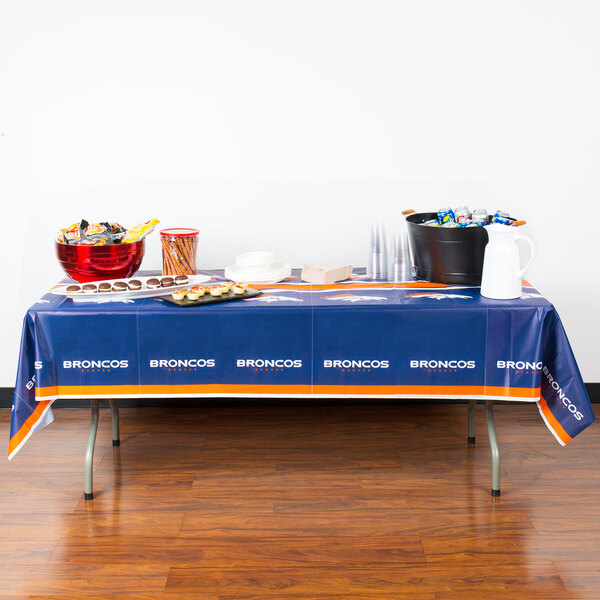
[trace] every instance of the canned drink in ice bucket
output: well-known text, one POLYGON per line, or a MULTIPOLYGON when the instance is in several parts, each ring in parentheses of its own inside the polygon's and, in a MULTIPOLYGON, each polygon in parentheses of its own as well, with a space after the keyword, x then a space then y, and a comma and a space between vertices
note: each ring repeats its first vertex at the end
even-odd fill
POLYGON ((466 226, 471 220, 471 214, 467 206, 462 206, 454 209, 454 215, 456 223, 462 226, 466 226))
POLYGON ((454 213, 451 208, 445 207, 438 210, 437 216, 437 220, 440 225, 443 225, 448 222, 454 222, 455 218, 454 213))
POLYGON ((497 210, 491 219, 491 223, 501 224, 506 225, 511 225, 513 221, 508 212, 497 210))
POLYGON ((448 221, 439 226, 441 227, 444 228, 459 228, 460 226, 459 224, 453 221, 448 221))
POLYGON ((424 222, 423 225, 428 226, 434 227, 438 227, 439 225, 436 219, 431 219, 431 220, 424 222))
POLYGON ((472 218, 473 224, 479 226, 483 226, 487 224, 488 216, 487 209, 483 208, 478 208, 473 210, 472 214, 472 218))

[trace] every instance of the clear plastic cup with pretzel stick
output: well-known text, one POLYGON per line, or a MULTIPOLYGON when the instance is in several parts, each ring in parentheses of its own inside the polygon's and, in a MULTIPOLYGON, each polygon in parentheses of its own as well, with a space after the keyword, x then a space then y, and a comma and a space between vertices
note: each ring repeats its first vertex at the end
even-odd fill
POLYGON ((190 228, 171 228, 160 231, 162 251, 162 274, 171 276, 182 275, 196 275, 196 253, 199 230, 190 228))

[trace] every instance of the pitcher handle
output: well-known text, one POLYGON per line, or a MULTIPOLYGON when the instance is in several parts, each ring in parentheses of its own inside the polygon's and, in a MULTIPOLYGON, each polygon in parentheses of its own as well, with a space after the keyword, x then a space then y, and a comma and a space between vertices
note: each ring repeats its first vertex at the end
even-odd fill
POLYGON ((529 259, 527 263, 524 268, 520 269, 517 274, 520 281, 524 274, 528 269, 535 255, 535 248, 533 242, 528 237, 518 234, 514 240, 518 240, 520 239, 525 241, 529 246, 531 254, 529 259))

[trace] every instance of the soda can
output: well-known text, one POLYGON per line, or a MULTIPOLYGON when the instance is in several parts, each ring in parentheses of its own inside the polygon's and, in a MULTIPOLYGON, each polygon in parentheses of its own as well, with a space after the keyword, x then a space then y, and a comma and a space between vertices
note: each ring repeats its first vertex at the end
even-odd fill
POLYGON ((434 227, 438 227, 439 225, 436 219, 432 219, 423 223, 422 224, 422 225, 434 227))
POLYGON ((471 214, 467 206, 462 206, 455 209, 454 212, 455 220, 458 224, 462 226, 466 222, 471 220, 471 214))
POLYGON ((454 222, 455 218, 454 213, 451 208, 445 207, 438 210, 437 216, 437 220, 440 225, 442 225, 448 222, 454 222))
POLYGON ((473 222, 479 225, 480 222, 482 222, 482 225, 486 225, 488 220, 488 213, 487 209, 483 208, 478 208, 473 210, 472 214, 472 218, 473 222))
POLYGON ((456 228, 460 227, 459 224, 454 221, 447 221, 441 225, 440 226, 440 227, 445 228, 456 228))
POLYGON ((508 212, 497 210, 491 219, 491 223, 501 224, 506 225, 511 225, 514 220, 510 216, 508 212))
POLYGON ((458 223, 461 228, 463 228, 468 227, 473 225, 472 219, 470 218, 466 219, 465 219, 458 223))

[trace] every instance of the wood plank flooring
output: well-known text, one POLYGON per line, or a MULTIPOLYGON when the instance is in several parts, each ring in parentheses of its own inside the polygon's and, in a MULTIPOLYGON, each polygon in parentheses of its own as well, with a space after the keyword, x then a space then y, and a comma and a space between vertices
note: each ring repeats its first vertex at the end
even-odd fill
MULTIPOLYGON (((0 600, 118 600, 400 599, 415 600, 514 599, 541 600, 600 599, 600 430, 596 424, 562 449, 543 424, 535 405, 497 405, 495 409, 501 456, 502 497, 490 497, 491 468, 483 406, 477 406, 477 445, 467 446, 466 405, 415 404, 374 406, 264 406, 121 409, 121 447, 112 448, 110 410, 102 408, 95 458, 94 501, 83 501, 83 459, 89 420, 89 410, 55 408, 56 422, 33 436, 15 459, 0 461, 0 600)), ((10 410, 0 410, 0 431, 7 446, 10 410)))

